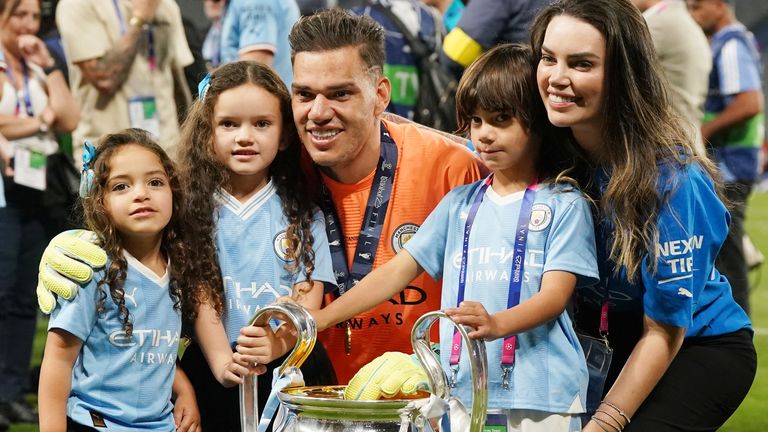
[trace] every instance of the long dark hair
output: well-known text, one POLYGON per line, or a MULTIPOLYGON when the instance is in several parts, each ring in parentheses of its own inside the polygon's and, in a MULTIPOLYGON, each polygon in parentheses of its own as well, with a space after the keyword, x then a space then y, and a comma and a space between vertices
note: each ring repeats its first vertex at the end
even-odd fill
POLYGON ((105 275, 97 284, 100 294, 97 304, 97 312, 102 313, 105 309, 105 304, 108 289, 111 297, 118 307, 118 314, 128 335, 132 334, 133 326, 125 301, 124 283, 127 276, 127 262, 123 254, 122 240, 121 235, 113 225, 105 206, 105 199, 111 167, 110 163, 114 153, 128 146, 139 146, 157 155, 170 182, 173 202, 172 207, 172 215, 162 234, 160 251, 170 261, 170 286, 169 293, 174 302, 175 307, 185 316, 194 310, 186 288, 193 285, 192 274, 187 269, 191 266, 190 257, 190 249, 180 236, 183 229, 181 216, 184 204, 184 198, 179 180, 173 163, 165 152, 146 131, 139 129, 127 129, 120 132, 103 136, 98 143, 96 156, 92 163, 94 175, 93 185, 89 196, 83 200, 83 212, 87 227, 97 233, 101 246, 107 253, 111 260, 105 275))
MULTIPOLYGON (((610 247, 610 259, 617 264, 616 268, 625 267, 629 281, 635 281, 646 254, 650 256, 649 265, 655 271, 658 233, 657 217, 667 197, 657 191, 661 164, 677 170, 696 162, 716 180, 714 165, 707 159, 696 155, 693 145, 693 135, 681 127, 682 121, 671 107, 665 79, 657 58, 650 34, 643 17, 629 0, 559 0, 544 8, 536 18, 532 27, 531 38, 536 63, 540 61, 546 28, 554 17, 565 15, 584 21, 599 31, 605 39, 606 47, 604 90, 601 113, 602 119, 602 142, 596 162, 609 173, 610 179, 606 189, 599 198, 601 214, 610 220, 615 229, 610 247)), ((569 129, 556 131, 562 139, 574 141, 569 129)), ((584 167, 585 178, 590 179, 591 167, 584 167)), ((586 184, 585 188, 594 190, 594 185, 586 184)))
MULTIPOLYGON (((216 259, 214 224, 214 216, 217 206, 214 196, 221 189, 227 189, 229 185, 229 174, 227 169, 216 157, 214 152, 213 119, 214 108, 221 93, 246 84, 258 86, 279 99, 282 122, 282 141, 288 145, 279 152, 269 168, 269 173, 282 203, 283 212, 289 223, 285 236, 288 243, 286 254, 288 262, 286 269, 292 272, 297 271, 299 260, 303 265, 307 281, 311 281, 314 265, 313 236, 311 232, 312 214, 314 207, 307 195, 305 178, 299 164, 300 156, 300 146, 292 115, 290 95, 286 86, 272 69, 260 63, 247 61, 225 64, 213 73, 203 98, 194 102, 182 127, 180 143, 180 162, 185 190, 189 191, 189 210, 190 234, 200 241, 198 255, 207 260, 216 259)), ((205 269, 207 280, 218 282, 210 292, 200 293, 199 301, 206 301, 220 314, 223 309, 224 296, 219 267, 205 269)), ((243 101, 243 103, 259 103, 259 101, 243 101)))

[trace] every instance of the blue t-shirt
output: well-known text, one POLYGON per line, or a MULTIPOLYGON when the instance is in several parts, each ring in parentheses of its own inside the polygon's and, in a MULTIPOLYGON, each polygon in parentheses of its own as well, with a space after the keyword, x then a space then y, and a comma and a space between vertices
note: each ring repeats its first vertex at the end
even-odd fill
MULTIPOLYGON (((272 181, 245 203, 241 203, 225 191, 220 191, 216 197, 220 204, 217 214, 216 241, 218 257, 224 284, 225 304, 222 318, 230 342, 234 347, 241 328, 249 324, 252 317, 259 308, 271 304, 280 296, 290 296, 294 285, 306 280, 303 266, 300 262, 297 271, 292 273, 286 270, 285 240, 288 223, 283 213, 280 200, 272 181)), ((314 238, 315 267, 312 276, 313 280, 335 284, 323 215, 318 209, 313 216, 311 231, 314 238)))
MULTIPOLYGON (((614 275, 614 265, 609 261, 600 273, 610 290, 610 312, 645 314, 657 321, 670 325, 687 328, 686 337, 720 335, 751 327, 749 318, 733 299, 729 282, 713 265, 728 231, 731 216, 716 194, 712 180, 697 163, 681 167, 675 163, 660 165, 659 190, 667 200, 657 216, 658 235, 656 273, 652 272, 648 255, 643 260, 640 280, 633 284, 626 279, 626 269, 622 268, 618 276, 614 275)), ((596 236, 599 245, 607 248, 613 228, 607 220, 601 220, 596 236)), ((595 305, 599 304, 602 293, 599 287, 582 290, 585 300, 595 305)), ((596 176, 602 191, 607 187, 608 175, 600 170, 596 176)))
MULTIPOLYGON (((720 30, 711 39, 714 63, 710 75, 708 96, 705 102, 705 122, 709 121, 721 113, 732 101, 734 97, 740 93, 762 89, 762 64, 755 37, 740 23, 735 23, 720 30)), ((759 167, 759 154, 764 138, 764 115, 762 112, 749 119, 715 134, 709 140, 713 147, 714 155, 722 176, 726 182, 744 181, 752 181, 757 178, 759 167)))
POLYGON ((65 330, 84 342, 73 368, 71 392, 67 404, 67 415, 80 424, 94 427, 93 413, 103 418, 108 431, 156 430, 163 431, 175 430, 171 397, 181 324, 181 316, 169 294, 169 275, 158 276, 126 252, 125 257, 128 263, 127 277, 124 284, 125 300, 133 325, 133 336, 127 337, 115 303, 106 287, 105 313, 97 314, 96 303, 101 293, 96 283, 104 277, 104 271, 96 274, 91 282, 70 302, 59 298, 48 325, 49 330, 56 328, 65 330))
MULTIPOLYGON (((388 111, 412 120, 414 116, 418 98, 419 74, 418 60, 414 58, 407 41, 398 27, 384 13, 372 6, 355 7, 351 11, 358 15, 368 16, 380 24, 385 30, 385 54, 384 75, 388 77, 392 85, 390 102, 387 108, 388 111)), ((435 26, 441 26, 438 15, 432 12, 431 8, 416 0, 395 0, 387 2, 377 2, 391 11, 414 34, 434 53, 440 45, 440 41, 435 39, 438 34, 442 37, 443 30, 435 26)))
POLYGON ((291 60, 291 51, 288 41, 288 35, 294 24, 300 17, 299 8, 294 0, 230 0, 228 4, 221 30, 221 59, 222 63, 237 61, 241 52, 248 51, 254 49, 270 51, 274 54, 272 66, 290 90, 293 78, 291 60))
MULTIPOLYGON (((503 389, 501 361, 503 339, 487 342, 488 366, 489 409, 527 409, 558 413, 579 413, 584 411, 588 378, 585 359, 568 314, 564 312, 555 319, 518 335, 514 366, 509 389, 503 389)), ((592 219, 587 200, 579 193, 563 185, 541 184, 536 193, 531 215, 524 262, 524 275, 520 298, 521 303, 539 292, 542 276, 547 271, 565 271, 577 275, 579 286, 595 283, 598 277, 592 219)), ((524 192, 501 197, 489 187, 475 219, 469 240, 465 300, 480 301, 490 314, 508 309, 509 281, 517 220, 524 192)), ((433 278, 443 277, 442 307, 455 307, 457 303, 460 266, 465 222, 474 197, 482 182, 476 182, 453 190, 443 199, 418 231, 404 247, 433 278)), ((471 402, 471 377, 466 349, 462 351, 455 393, 467 407, 471 402)), ((441 362, 448 371, 454 326, 445 319, 440 326, 441 362)))

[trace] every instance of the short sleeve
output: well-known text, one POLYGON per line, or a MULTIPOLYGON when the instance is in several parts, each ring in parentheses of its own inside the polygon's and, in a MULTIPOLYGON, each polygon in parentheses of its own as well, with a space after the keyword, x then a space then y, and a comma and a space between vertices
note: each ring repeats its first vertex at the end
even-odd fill
POLYGON ((723 45, 717 66, 719 75, 720 91, 722 95, 735 95, 746 91, 761 90, 761 85, 760 72, 757 68, 752 56, 750 48, 739 38, 732 38, 723 45))
POLYGON ((435 280, 439 280, 442 275, 445 252, 447 245, 447 238, 452 197, 456 195, 453 193, 448 193, 439 203, 426 219, 422 225, 410 240, 403 246, 411 255, 420 266, 435 280))
MULTIPOLYGON (((314 270, 311 278, 316 281, 326 282, 336 287, 336 282, 332 266, 329 245, 325 228, 324 214, 317 208, 313 215, 311 227, 311 232, 314 239, 313 245, 313 249, 315 257, 314 264, 314 270)), ((304 266, 300 262, 300 274, 298 282, 305 281, 304 274, 304 266)))
POLYGON ((49 330, 56 328, 64 330, 70 333, 82 341, 85 342, 95 325, 98 318, 96 310, 96 302, 99 290, 96 281, 103 277, 103 274, 95 274, 91 282, 84 287, 80 287, 75 298, 70 301, 65 300, 60 297, 57 300, 57 306, 53 311, 49 320, 48 327, 49 330))
POLYGON ((645 290, 643 298, 645 314, 656 321, 679 327, 690 327, 692 323, 694 287, 695 279, 693 273, 697 270, 694 265, 694 253, 705 253, 701 249, 704 240, 702 235, 693 235, 697 199, 688 179, 680 177, 678 185, 672 193, 667 204, 661 208, 657 221, 659 237, 656 247, 658 257, 654 274, 648 255, 642 263, 642 277, 645 290))
MULTIPOLYGON (((72 63, 76 63, 101 57, 108 52, 112 45, 110 41, 109 30, 106 24, 96 10, 95 2, 88 0, 63 0, 58 3, 56 11, 56 21, 68 60, 72 63)), ((117 21, 117 17, 113 5, 110 3, 99 6, 112 9, 117 21)))
POLYGON ((240 4, 240 9, 237 17, 239 32, 237 51, 238 55, 251 51, 258 50, 269 51, 274 54, 277 49, 277 38, 278 34, 277 29, 278 24, 277 17, 277 2, 249 1, 240 4))
POLYGON ((577 287, 583 287, 593 285, 600 281, 597 263, 593 219, 587 199, 579 197, 574 200, 557 216, 549 234, 544 267, 543 271, 564 271, 577 275, 577 287))

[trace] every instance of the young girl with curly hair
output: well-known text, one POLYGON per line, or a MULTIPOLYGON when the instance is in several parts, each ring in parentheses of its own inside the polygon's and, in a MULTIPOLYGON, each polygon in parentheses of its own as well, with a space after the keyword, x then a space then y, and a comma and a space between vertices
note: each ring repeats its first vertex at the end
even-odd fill
MULTIPOLYGON (((198 296, 199 305, 195 328, 196 343, 185 354, 181 363, 195 386, 205 430, 240 430, 238 390, 221 387, 242 382, 241 376, 250 372, 245 364, 267 364, 270 369, 282 363, 282 358, 296 342, 289 326, 246 327, 257 309, 289 295, 308 308, 320 308, 324 282, 335 284, 322 214, 305 194, 305 181, 299 165, 300 146, 292 119, 290 96, 285 85, 269 67, 253 62, 237 62, 222 66, 201 84, 200 97, 193 105, 182 130, 180 154, 185 190, 189 191, 188 234, 206 244, 195 252, 202 257, 218 256, 220 270, 198 266, 197 271, 206 272, 204 280, 217 281, 211 290, 198 296)), ((334 383, 336 377, 321 345, 317 344, 314 352, 302 368, 307 385, 334 383)), ((269 378, 259 380, 259 403, 262 410, 271 388, 269 378)))
POLYGON ((194 306, 186 287, 199 286, 192 278, 195 273, 188 271, 194 246, 183 242, 180 211, 183 203, 180 184, 171 160, 148 133, 136 128, 104 136, 88 163, 92 170, 83 171, 87 180, 82 192, 85 219, 89 228, 95 232, 108 257, 107 265, 72 302, 61 300, 50 318, 39 390, 40 425, 42 431, 89 431, 101 426, 117 431, 141 429, 168 430, 197 430, 198 419, 189 381, 175 367, 183 314, 189 314, 194 306), (172 387, 175 394, 185 390, 176 403, 177 407, 191 404, 192 410, 174 419, 174 406, 171 402, 172 387))

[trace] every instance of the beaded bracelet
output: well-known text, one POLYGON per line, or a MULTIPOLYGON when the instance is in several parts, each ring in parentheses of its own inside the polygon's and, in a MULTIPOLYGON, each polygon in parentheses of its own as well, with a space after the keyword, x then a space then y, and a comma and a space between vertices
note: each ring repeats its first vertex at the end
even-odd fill
POLYGON ((624 418, 628 425, 631 421, 630 419, 623 410, 612 403, 606 400, 604 400, 600 402, 603 403, 610 407, 618 412, 618 414, 624 418))

